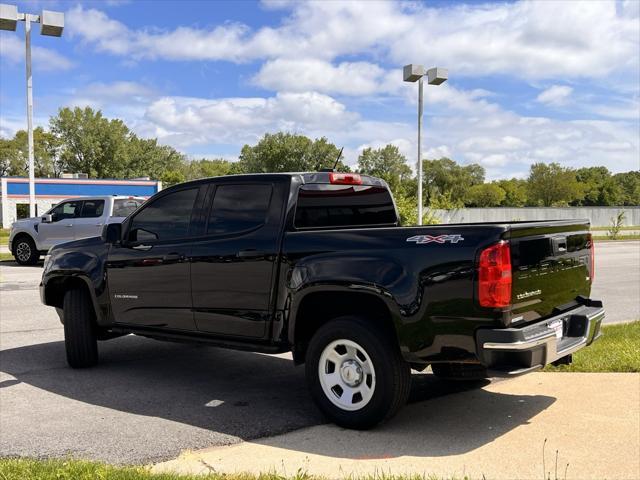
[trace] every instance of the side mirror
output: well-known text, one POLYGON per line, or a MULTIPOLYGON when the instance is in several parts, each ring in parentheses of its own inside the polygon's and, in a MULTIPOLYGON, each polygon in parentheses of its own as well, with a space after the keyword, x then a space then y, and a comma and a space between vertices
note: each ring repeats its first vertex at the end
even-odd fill
POLYGON ((101 237, 104 242, 110 244, 116 244, 121 241, 122 231, 122 225, 119 223, 112 223, 104 226, 101 237))
POLYGON ((53 215, 51 214, 45 214, 41 219, 43 224, 44 223, 51 223, 55 220, 53 220, 53 215))

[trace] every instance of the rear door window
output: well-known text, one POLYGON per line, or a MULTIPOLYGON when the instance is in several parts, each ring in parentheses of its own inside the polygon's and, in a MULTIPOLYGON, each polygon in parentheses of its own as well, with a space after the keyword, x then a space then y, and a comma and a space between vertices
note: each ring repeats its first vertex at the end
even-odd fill
POLYGON ((378 186, 309 184, 302 186, 299 190, 294 224, 297 229, 355 226, 396 225, 397 217, 392 198, 387 188, 378 186))
POLYGON ((207 234, 228 234, 242 232, 262 226, 266 221, 272 194, 272 185, 258 184, 249 184, 243 185, 233 184, 231 185, 220 185, 216 187, 215 193, 207 225, 207 234))
POLYGON ((142 203, 142 201, 135 199, 115 199, 114 203, 112 215, 114 217, 126 217, 135 211, 142 203))
POLYGON ((101 217, 104 211, 104 200, 85 200, 83 203, 82 210, 80 216, 82 218, 92 218, 101 217))

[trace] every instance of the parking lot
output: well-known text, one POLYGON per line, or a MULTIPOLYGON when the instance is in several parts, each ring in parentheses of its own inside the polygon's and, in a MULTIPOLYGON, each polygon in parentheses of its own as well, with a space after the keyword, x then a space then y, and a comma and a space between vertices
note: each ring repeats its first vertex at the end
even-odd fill
MULTIPOLYGON (((119 463, 142 463, 171 458, 184 450, 232 443, 274 435, 323 422, 306 391, 303 368, 294 367, 288 355, 273 356, 162 342, 129 336, 100 344, 102 363, 94 369, 72 370, 66 366, 62 329, 54 310, 40 305, 37 287, 42 267, 21 267, 5 262, 0 270, 0 456, 79 456, 119 463)), ((640 318, 640 241, 597 244, 597 273, 593 296, 604 300, 610 323, 640 318)), ((476 447, 489 442, 547 408, 553 402, 550 397, 531 395, 526 407, 500 423, 500 427, 469 442, 476 447)), ((438 381, 428 374, 415 374, 411 402, 437 402, 438 398, 461 390, 438 381)), ((492 393, 477 389, 472 395, 495 398, 494 403, 501 400, 492 393)))

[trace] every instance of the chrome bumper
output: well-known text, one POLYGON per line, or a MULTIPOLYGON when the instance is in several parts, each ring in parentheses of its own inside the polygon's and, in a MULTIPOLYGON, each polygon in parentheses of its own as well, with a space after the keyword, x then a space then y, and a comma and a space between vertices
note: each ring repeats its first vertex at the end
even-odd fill
POLYGON ((479 329, 476 336, 477 350, 481 363, 486 366, 491 376, 515 376, 542 368, 546 365, 569 355, 592 343, 600 334, 600 327, 606 313, 600 301, 586 300, 584 304, 572 310, 545 320, 519 328, 493 329, 479 329), (562 325, 562 336, 558 338, 554 325, 562 325))

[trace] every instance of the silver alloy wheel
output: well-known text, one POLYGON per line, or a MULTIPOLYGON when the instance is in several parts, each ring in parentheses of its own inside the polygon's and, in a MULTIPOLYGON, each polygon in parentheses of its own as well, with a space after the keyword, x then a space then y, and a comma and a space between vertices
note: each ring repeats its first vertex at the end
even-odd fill
POLYGON ((367 352, 359 345, 351 340, 340 339, 332 342, 325 347, 321 355, 318 367, 319 379, 324 393, 331 402, 342 410, 353 411, 362 409, 369 403, 375 391, 376 381, 374 366, 367 352))
POLYGON ((20 261, 27 262, 31 256, 31 248, 28 242, 24 241, 18 244, 16 248, 16 256, 20 261))

